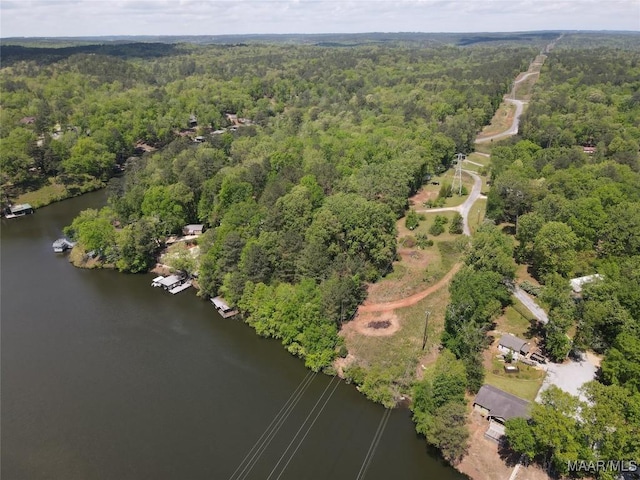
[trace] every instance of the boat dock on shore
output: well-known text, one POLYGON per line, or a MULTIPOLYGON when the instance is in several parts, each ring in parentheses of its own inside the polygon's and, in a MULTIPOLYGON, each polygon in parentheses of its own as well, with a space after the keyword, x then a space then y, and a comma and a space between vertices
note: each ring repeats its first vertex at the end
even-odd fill
POLYGON ((210 299, 210 300, 215 307, 219 314, 224 318, 229 318, 238 314, 239 313, 237 309, 230 307, 227 303, 222 297, 218 296, 210 299))
POLYGON ((5 218, 9 219, 24 216, 30 214, 34 214, 35 210, 30 204, 26 203, 24 204, 12 205, 6 209, 5 214, 5 218))
POLYGON ((53 242, 52 247, 55 253, 62 253, 67 250, 72 249, 76 244, 77 243, 71 241, 66 238, 60 238, 53 242))
POLYGON ((172 294, 176 294, 185 290, 192 286, 192 282, 188 280, 184 276, 172 275, 167 276, 159 276, 153 279, 151 285, 154 287, 161 287, 166 290, 172 294))

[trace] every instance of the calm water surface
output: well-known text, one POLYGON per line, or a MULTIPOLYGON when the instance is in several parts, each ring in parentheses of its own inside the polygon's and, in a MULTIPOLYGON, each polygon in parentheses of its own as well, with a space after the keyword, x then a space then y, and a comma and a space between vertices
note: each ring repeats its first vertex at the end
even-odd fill
MULTIPOLYGON (((39 209, 34 216, 1 221, 1 475, 5 480, 72 479, 163 479, 206 480, 229 479, 245 456, 308 373, 301 362, 284 351, 277 341, 261 339, 243 322, 218 317, 210 304, 198 299, 192 289, 174 296, 150 286, 152 275, 127 275, 109 271, 86 271, 72 267, 65 256, 53 254, 51 244, 81 209, 103 205, 105 198, 101 191, 39 209)), ((299 429, 327 386, 331 389, 329 377, 317 375, 251 471, 233 478, 266 479, 355 479, 359 474, 384 410, 361 396, 352 386, 340 383, 303 441, 306 428, 299 429)), ((424 441, 416 437, 407 410, 394 410, 365 476, 366 480, 426 479, 451 480, 464 478, 427 452, 424 441)))

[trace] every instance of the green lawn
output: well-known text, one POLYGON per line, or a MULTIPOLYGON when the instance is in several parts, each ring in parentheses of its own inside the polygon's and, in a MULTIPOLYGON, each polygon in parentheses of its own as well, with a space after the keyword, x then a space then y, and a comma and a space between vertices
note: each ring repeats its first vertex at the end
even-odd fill
MULTIPOLYGON (((450 169, 442 175, 433 177, 431 181, 440 183, 437 185, 433 185, 430 183, 423 186, 423 190, 427 192, 432 192, 439 193, 441 186, 445 183, 452 184, 454 177, 454 170, 450 169)), ((453 196, 446 198, 444 207, 451 207, 460 205, 466 201, 468 195, 457 196, 459 195, 453 193, 453 196)), ((462 182, 469 193, 473 186, 473 178, 469 175, 463 172, 462 175, 462 182)), ((415 209, 424 209, 423 205, 416 205, 415 209)), ((473 167, 473 165, 464 164, 464 168, 473 167)))
POLYGON ((485 217, 487 199, 478 199, 474 204, 470 210, 468 219, 471 232, 473 234, 482 223, 485 217))
POLYGON ((520 369, 520 373, 508 374, 503 370, 504 363, 494 358, 491 371, 486 371, 485 383, 497 387, 504 391, 529 401, 533 402, 544 379, 546 373, 542 370, 538 370, 522 363, 515 363, 520 369))
POLYGON ((49 178, 49 184, 36 190, 24 193, 14 199, 14 203, 29 203, 35 208, 39 208, 58 201, 102 188, 105 184, 96 179, 92 179, 80 184, 72 184, 66 185, 57 182, 55 178, 49 178))
POLYGON ((531 324, 532 316, 518 300, 514 298, 514 305, 506 307, 504 313, 498 321, 501 330, 512 334, 522 338, 528 338, 527 332, 529 331, 531 324))

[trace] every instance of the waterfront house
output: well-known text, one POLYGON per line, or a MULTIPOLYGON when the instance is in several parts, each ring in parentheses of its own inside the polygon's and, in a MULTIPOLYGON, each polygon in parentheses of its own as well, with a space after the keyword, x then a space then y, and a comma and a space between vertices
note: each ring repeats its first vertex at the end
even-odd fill
POLYGON ((529 413, 530 403, 527 401, 516 396, 503 391, 491 385, 483 385, 476 396, 473 403, 474 411, 478 412, 489 420, 494 420, 500 423, 504 423, 507 420, 518 417, 525 418, 529 418, 529 413))
POLYGON ((479 413, 490 422, 484 436, 493 441, 499 442, 505 431, 504 427, 504 423, 511 418, 530 418, 530 402, 503 391, 491 385, 483 385, 474 399, 473 406, 474 411, 479 413))

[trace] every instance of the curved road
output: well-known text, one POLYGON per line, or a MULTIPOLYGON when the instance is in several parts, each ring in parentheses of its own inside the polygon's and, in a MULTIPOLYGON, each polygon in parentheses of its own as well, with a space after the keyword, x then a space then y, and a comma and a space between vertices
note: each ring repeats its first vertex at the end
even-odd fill
POLYGON ((516 110, 514 116, 511 126, 506 131, 486 137, 476 139, 476 143, 484 143, 514 135, 518 133, 520 117, 523 111, 523 107, 526 102, 520 100, 510 99, 505 99, 505 102, 513 104, 516 106, 516 110))
MULTIPOLYGON (((510 127, 506 131, 486 137, 476 139, 476 143, 485 143, 504 138, 517 134, 519 130, 519 126, 520 118, 523 112, 523 107, 526 102, 521 100, 517 100, 513 98, 506 98, 505 102, 515 105, 516 109, 512 123, 510 127)), ((539 72, 528 72, 519 79, 515 81, 511 95, 514 96, 516 85, 524 81, 531 76, 539 75, 539 72)))
POLYGON ((469 213, 475 201, 482 197, 485 198, 481 194, 481 190, 482 182, 480 177, 474 172, 467 170, 462 170, 473 178, 474 182, 471 192, 465 201, 460 205, 453 207, 434 208, 430 209, 416 210, 417 213, 434 213, 450 211, 457 211, 463 216, 463 233, 470 237, 471 233, 468 220, 469 213))

